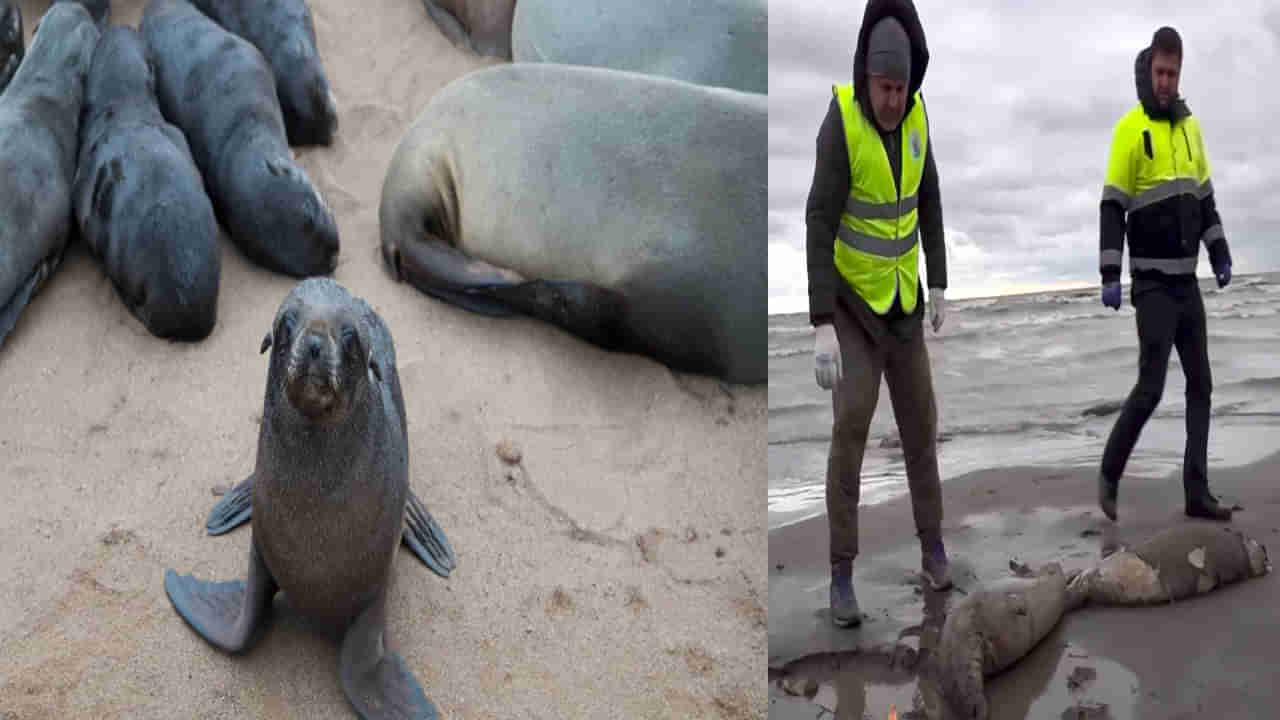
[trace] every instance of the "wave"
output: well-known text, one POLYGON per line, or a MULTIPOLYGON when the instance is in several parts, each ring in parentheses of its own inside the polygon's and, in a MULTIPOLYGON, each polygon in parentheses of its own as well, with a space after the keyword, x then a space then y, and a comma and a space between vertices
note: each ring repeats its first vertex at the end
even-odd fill
POLYGON ((830 403, 802 403, 794 405, 786 405, 768 408, 768 417, 772 419, 781 418, 812 413, 830 413, 830 403))
POLYGON ((768 351, 768 357, 771 359, 776 359, 792 357, 813 353, 812 348, 775 348, 768 351))

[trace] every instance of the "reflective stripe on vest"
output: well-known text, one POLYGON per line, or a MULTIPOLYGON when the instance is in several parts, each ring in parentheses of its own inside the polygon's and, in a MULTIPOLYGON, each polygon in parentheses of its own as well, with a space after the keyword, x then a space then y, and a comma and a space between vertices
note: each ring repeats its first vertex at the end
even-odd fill
POLYGON ((895 297, 900 294, 904 312, 911 313, 918 303, 919 232, 918 227, 918 191, 922 178, 928 140, 927 120, 922 99, 918 92, 911 111, 905 116, 900 127, 901 167, 900 183, 894 183, 891 166, 879 133, 858 107, 853 86, 845 84, 832 87, 841 111, 848 150, 851 177, 850 191, 834 243, 834 257, 837 270, 853 290, 878 314, 886 314, 895 297))

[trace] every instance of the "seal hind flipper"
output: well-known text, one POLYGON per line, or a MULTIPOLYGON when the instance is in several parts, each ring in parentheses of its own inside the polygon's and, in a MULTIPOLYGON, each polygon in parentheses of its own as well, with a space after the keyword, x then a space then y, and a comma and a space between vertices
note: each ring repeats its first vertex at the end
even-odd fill
POLYGON ((169 599, 181 617, 209 643, 229 653, 243 652, 252 646, 267 614, 277 586, 257 551, 256 546, 251 546, 250 563, 247 581, 212 582, 199 580, 190 575, 180 575, 171 569, 166 569, 164 586, 169 599))
POLYGON ((40 262, 27 281, 4 306, 0 306, 0 344, 2 344, 15 327, 23 311, 31 301, 39 292, 47 279, 56 269, 62 259, 62 252, 40 262))
POLYGON ((251 517, 252 475, 226 493, 212 509, 207 518, 206 527, 209 535, 217 536, 226 533, 248 521, 251 517))
POLYGON ((384 642, 385 622, 385 595, 380 593, 371 606, 362 612, 348 630, 343 640, 340 655, 339 675, 343 689, 349 701, 361 717, 370 720, 386 718, 416 718, 424 720, 436 720, 439 716, 438 711, 408 667, 396 653, 387 650, 384 642))
POLYGON ((474 52, 477 52, 469 34, 455 15, 446 9, 440 7, 430 0, 424 0, 424 5, 428 15, 447 39, 457 47, 474 52))
POLYGON ((426 229, 420 238, 391 247, 384 243, 384 258, 397 279, 405 280, 424 293, 471 311, 487 315, 504 316, 513 314, 513 310, 503 303, 483 294, 476 293, 474 289, 517 284, 523 281, 522 277, 511 271, 471 257, 461 250, 439 239, 438 235, 426 229))
POLYGON ((625 300, 621 293, 587 283, 557 282, 542 280, 532 280, 514 285, 478 288, 475 293, 498 299, 513 309, 562 328, 572 334, 610 350, 621 349, 624 344, 620 324, 625 308, 625 300))
POLYGON ((406 522, 402 537, 404 542, 427 567, 441 577, 447 578, 452 570, 456 569, 456 556, 443 530, 436 521, 416 494, 411 489, 406 507, 406 522))

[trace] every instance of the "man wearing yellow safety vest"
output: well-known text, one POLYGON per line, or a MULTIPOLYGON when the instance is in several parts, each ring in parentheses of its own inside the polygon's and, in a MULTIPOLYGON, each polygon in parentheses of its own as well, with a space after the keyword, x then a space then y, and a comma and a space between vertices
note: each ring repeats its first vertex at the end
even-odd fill
POLYGON ((1140 52, 1134 67, 1139 102, 1115 126, 1101 202, 1100 265, 1103 304, 1118 310, 1122 302, 1120 280, 1124 238, 1128 235, 1130 255, 1131 301, 1135 308, 1139 346, 1139 377, 1106 443, 1099 478, 1099 505, 1114 522, 1119 480, 1142 429, 1161 399, 1171 349, 1176 346, 1186 379, 1186 441, 1183 470, 1185 512, 1188 516, 1227 521, 1232 511, 1220 505, 1207 486, 1207 448, 1210 417, 1211 372, 1208 359, 1205 312, 1195 273, 1201 243, 1207 251, 1219 289, 1228 285, 1231 275, 1231 258, 1215 203, 1208 160, 1198 122, 1177 93, 1183 48, 1176 30, 1164 26, 1154 33, 1151 46, 1140 52))
POLYGON ((919 91, 929 58, 922 26, 911 0, 870 0, 866 7, 854 54, 852 84, 837 85, 818 136, 815 172, 806 208, 808 276, 811 324, 816 325, 815 372, 819 387, 832 390, 834 417, 826 484, 832 575, 830 600, 833 623, 842 627, 860 625, 861 617, 852 583, 852 564, 858 549, 857 510, 862 460, 883 374, 886 379, 901 440, 916 529, 921 546, 923 575, 935 591, 952 586, 941 535, 942 503, 936 452, 937 413, 922 325, 925 303, 918 273, 920 248, 924 248, 929 286, 929 316, 935 333, 943 325, 946 267, 940 199, 926 109, 919 91))

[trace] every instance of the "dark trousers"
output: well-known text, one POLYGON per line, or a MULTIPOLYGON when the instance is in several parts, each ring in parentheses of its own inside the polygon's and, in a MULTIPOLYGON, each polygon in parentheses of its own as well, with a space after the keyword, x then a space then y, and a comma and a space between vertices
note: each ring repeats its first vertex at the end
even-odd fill
POLYGON ((1186 379, 1186 441, 1183 471, 1184 494, 1186 503, 1201 502, 1208 495, 1207 472, 1207 449, 1210 418, 1212 382, 1208 355, 1205 312, 1198 284, 1190 282, 1166 287, 1153 287, 1133 296, 1140 345, 1139 378, 1128 398, 1106 444, 1101 467, 1102 475, 1117 484, 1144 426, 1158 405, 1163 393, 1171 348, 1176 346, 1186 379))
POLYGON ((886 380, 902 444, 915 524, 918 533, 939 531, 942 518, 942 503, 936 450, 937 413, 929 360, 922 328, 907 342, 888 332, 879 343, 873 343, 855 317, 838 301, 833 318, 841 353, 842 379, 832 390, 834 418, 826 484, 826 501, 830 534, 830 561, 855 558, 858 550, 857 514, 860 488, 860 472, 873 414, 878 401, 881 377, 886 380))

